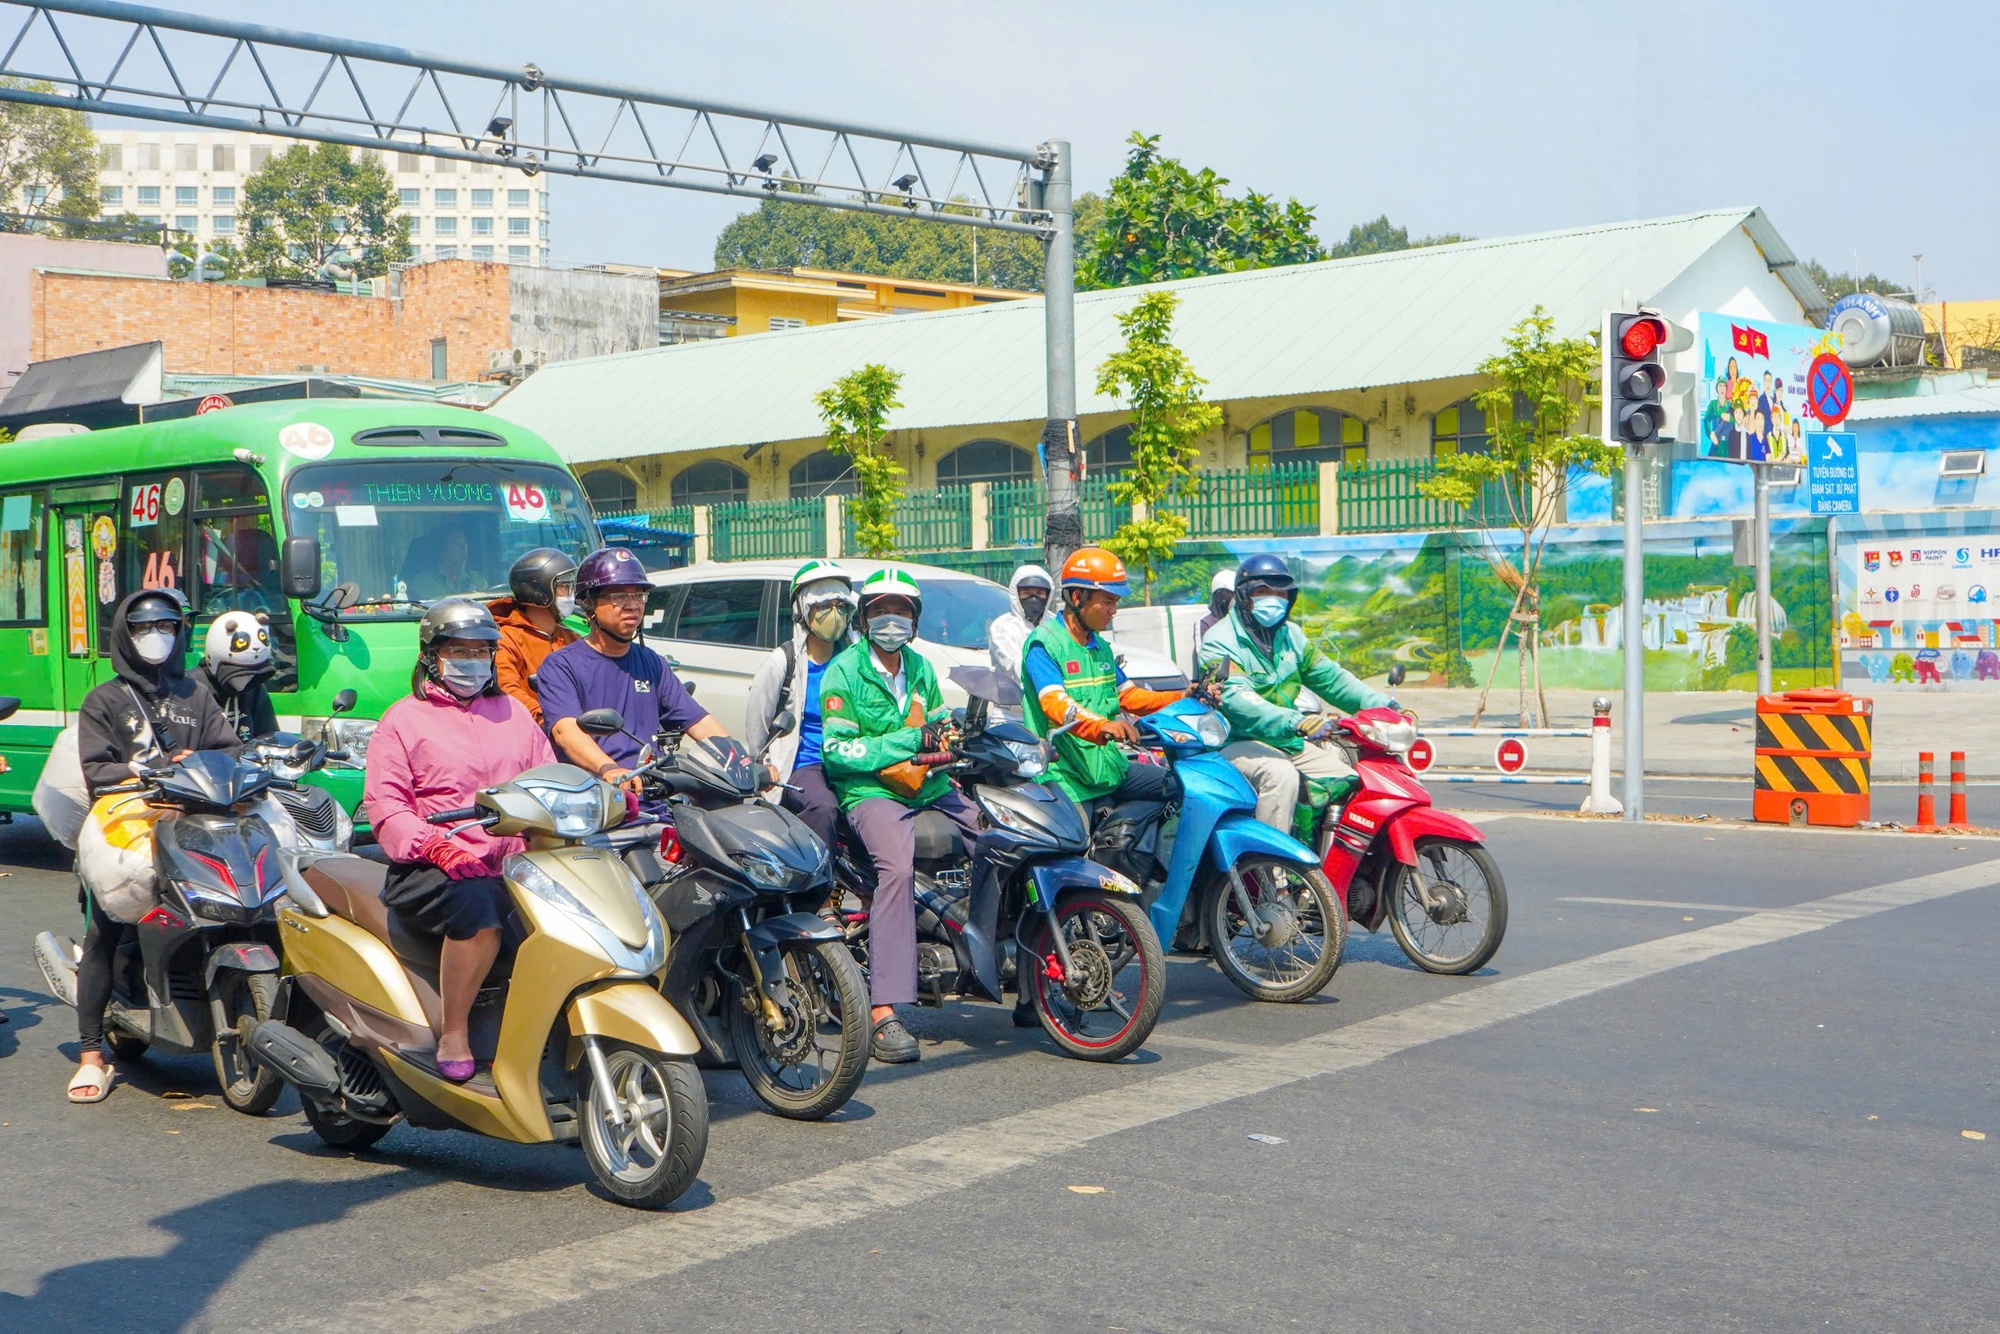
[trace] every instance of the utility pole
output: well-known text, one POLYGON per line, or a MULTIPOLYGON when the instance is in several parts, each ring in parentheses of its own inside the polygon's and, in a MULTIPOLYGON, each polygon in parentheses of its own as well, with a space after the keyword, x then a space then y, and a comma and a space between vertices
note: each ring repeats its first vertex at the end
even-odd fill
POLYGON ((1759 695, 1772 694, 1771 540, 1770 523, 1769 461, 1750 463, 1754 473, 1753 554, 1755 577, 1756 688, 1759 695))
POLYGON ((1083 544, 1078 481, 1081 459, 1077 428, 1074 307, 1075 252, 1070 142, 1053 139, 1042 145, 1035 165, 1042 173, 1042 210, 1049 219, 1045 245, 1045 354, 1047 385, 1047 420, 1043 436, 1046 506, 1044 556, 1050 571, 1057 572, 1070 553, 1083 544))

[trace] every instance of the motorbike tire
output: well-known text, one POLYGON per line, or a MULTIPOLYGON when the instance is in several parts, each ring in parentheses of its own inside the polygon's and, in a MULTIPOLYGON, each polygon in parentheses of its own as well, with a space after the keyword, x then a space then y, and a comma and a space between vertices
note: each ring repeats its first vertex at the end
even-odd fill
MULTIPOLYGON (((1100 914, 1113 920, 1119 933, 1132 948, 1116 952, 1128 964, 1136 962, 1140 971, 1135 997, 1122 1009, 1115 1001, 1121 992, 1112 989, 1101 1004, 1076 1014, 1073 1000, 1061 985, 1049 979, 1040 968, 1032 968, 1020 979, 1043 1029, 1066 1055, 1093 1062, 1113 1062, 1141 1048, 1152 1033, 1165 997, 1165 959, 1148 917, 1137 903, 1121 896, 1087 892, 1060 899, 1053 914, 1044 916, 1030 948, 1045 959, 1054 953, 1053 931, 1100 914), (1087 1017, 1107 1009, 1125 1022, 1102 1033, 1086 1031, 1087 1017)), ((1100 949, 1099 964, 1109 970, 1098 985, 1109 987, 1126 974, 1111 951, 1100 949)), ((1067 937, 1074 962, 1080 944, 1091 944, 1067 937)), ((1096 923, 1088 925, 1093 941, 1101 939, 1096 923)))
MULTIPOLYGON (((1430 919, 1415 882, 1416 868, 1399 862, 1394 866, 1387 913, 1391 930, 1406 955, 1424 971, 1446 975, 1466 975, 1489 963, 1501 944, 1507 924, 1508 910, 1505 888, 1498 865, 1484 847, 1464 840, 1430 837, 1417 839, 1414 851, 1419 863, 1431 862, 1433 875, 1449 875, 1444 863, 1447 852, 1461 855, 1480 876, 1489 908, 1484 928, 1469 950, 1457 955, 1434 953, 1416 940, 1405 911, 1413 912, 1421 919, 1430 919)), ((1454 875, 1452 884, 1470 894, 1479 892, 1454 875)))
POLYGON ((214 999, 232 1022, 227 1033, 219 1027, 210 1049, 224 1101, 233 1109, 250 1116, 261 1116, 275 1106, 286 1086, 276 1073, 243 1055, 240 1037, 247 1020, 251 1025, 271 1017, 277 997, 279 979, 269 973, 244 973, 231 968, 218 971, 214 999))
POLYGON ((586 1063, 581 1076, 579 1119, 582 1144, 592 1175, 601 1189, 617 1201, 637 1208, 660 1209, 674 1202, 693 1185, 705 1156, 708 1134, 708 1105, 701 1078, 692 1061, 627 1044, 604 1042, 602 1051, 614 1088, 603 1088, 586 1063), (633 1100, 628 1094, 634 1090, 644 1102, 657 1102, 660 1108, 633 1130, 612 1119, 614 1109, 622 1116, 633 1100))
POLYGON ((1241 920, 1236 914, 1231 882, 1225 873, 1213 877, 1202 900, 1202 920, 1213 958, 1227 979, 1253 1000, 1271 1003, 1297 1003, 1313 997, 1329 983, 1339 965, 1345 941, 1346 919, 1330 882, 1320 868, 1301 869, 1295 863, 1264 854, 1254 854, 1243 859, 1236 868, 1248 887, 1265 883, 1265 878, 1279 872, 1299 890, 1301 912, 1293 913, 1293 920, 1302 924, 1297 939, 1310 938, 1309 926, 1315 919, 1319 924, 1320 951, 1300 970, 1278 979, 1261 975, 1238 951, 1266 947, 1238 936, 1233 923, 1241 920))
POLYGON ((821 1120, 841 1108, 857 1090, 867 1069, 871 1032, 867 984, 852 954, 840 940, 794 942, 781 947, 791 985, 796 989, 804 979, 819 981, 815 1008, 839 1025, 829 1069, 819 1019, 816 1023, 812 1049, 819 1054, 814 1082, 805 1088, 785 1082, 785 1073, 803 1067, 804 1061, 786 1063, 772 1050, 759 1008, 743 1005, 744 988, 739 984, 725 1003, 731 1046, 739 1068, 754 1093, 773 1112, 793 1120, 821 1120))
POLYGON ((303 1110, 308 1123, 317 1136, 330 1147, 351 1152, 359 1152, 372 1146, 385 1136, 393 1126, 388 1124, 361 1120, 334 1109, 321 1107, 309 1100, 303 1100, 303 1110))
POLYGON ((104 1044, 114 1059, 121 1062, 135 1062, 143 1057, 150 1047, 149 1041, 135 1036, 107 1029, 104 1035, 104 1044))

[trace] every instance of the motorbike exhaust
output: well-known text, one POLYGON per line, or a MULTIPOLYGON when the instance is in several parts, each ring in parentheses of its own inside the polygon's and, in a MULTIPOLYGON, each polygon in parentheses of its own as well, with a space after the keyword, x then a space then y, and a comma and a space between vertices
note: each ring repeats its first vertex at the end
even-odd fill
POLYGON ((302 1033, 281 1021, 265 1020, 256 1025, 247 1044, 252 1059, 269 1069, 303 1096, 323 1104, 339 1103, 341 1091, 341 1075, 335 1060, 325 1049, 302 1033))
POLYGON ((53 933, 44 931, 35 938, 36 959, 53 995, 73 1009, 77 1006, 76 966, 73 955, 62 946, 53 933))

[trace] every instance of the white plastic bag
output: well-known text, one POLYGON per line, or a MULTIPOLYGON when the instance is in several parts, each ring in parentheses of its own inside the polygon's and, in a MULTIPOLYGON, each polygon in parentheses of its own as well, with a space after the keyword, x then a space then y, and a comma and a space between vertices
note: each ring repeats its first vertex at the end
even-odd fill
POLYGON ((135 923, 158 903, 157 880, 154 863, 153 826, 166 811, 148 806, 138 793, 118 793, 99 798, 85 820, 77 842, 77 870, 98 908, 116 921, 135 923))
POLYGON ((72 724, 61 731, 55 741, 33 792, 32 805, 47 831, 65 847, 75 849, 82 829, 91 810, 91 803, 80 765, 76 727, 72 724))

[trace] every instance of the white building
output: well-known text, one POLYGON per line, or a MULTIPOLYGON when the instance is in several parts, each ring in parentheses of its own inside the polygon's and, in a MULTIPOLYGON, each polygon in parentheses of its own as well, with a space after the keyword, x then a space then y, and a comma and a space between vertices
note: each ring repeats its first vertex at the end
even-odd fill
MULTIPOLYGON (((100 130, 102 213, 113 222, 127 213, 193 237, 199 242, 238 240, 244 181, 274 154, 300 141, 256 134, 214 133, 158 127, 144 129, 100 130)), ((458 258, 529 264, 545 264, 549 254, 549 211, 546 181, 494 163, 448 160, 415 153, 383 152, 379 155, 398 189, 401 214, 411 220, 411 245, 418 260, 458 258)))

